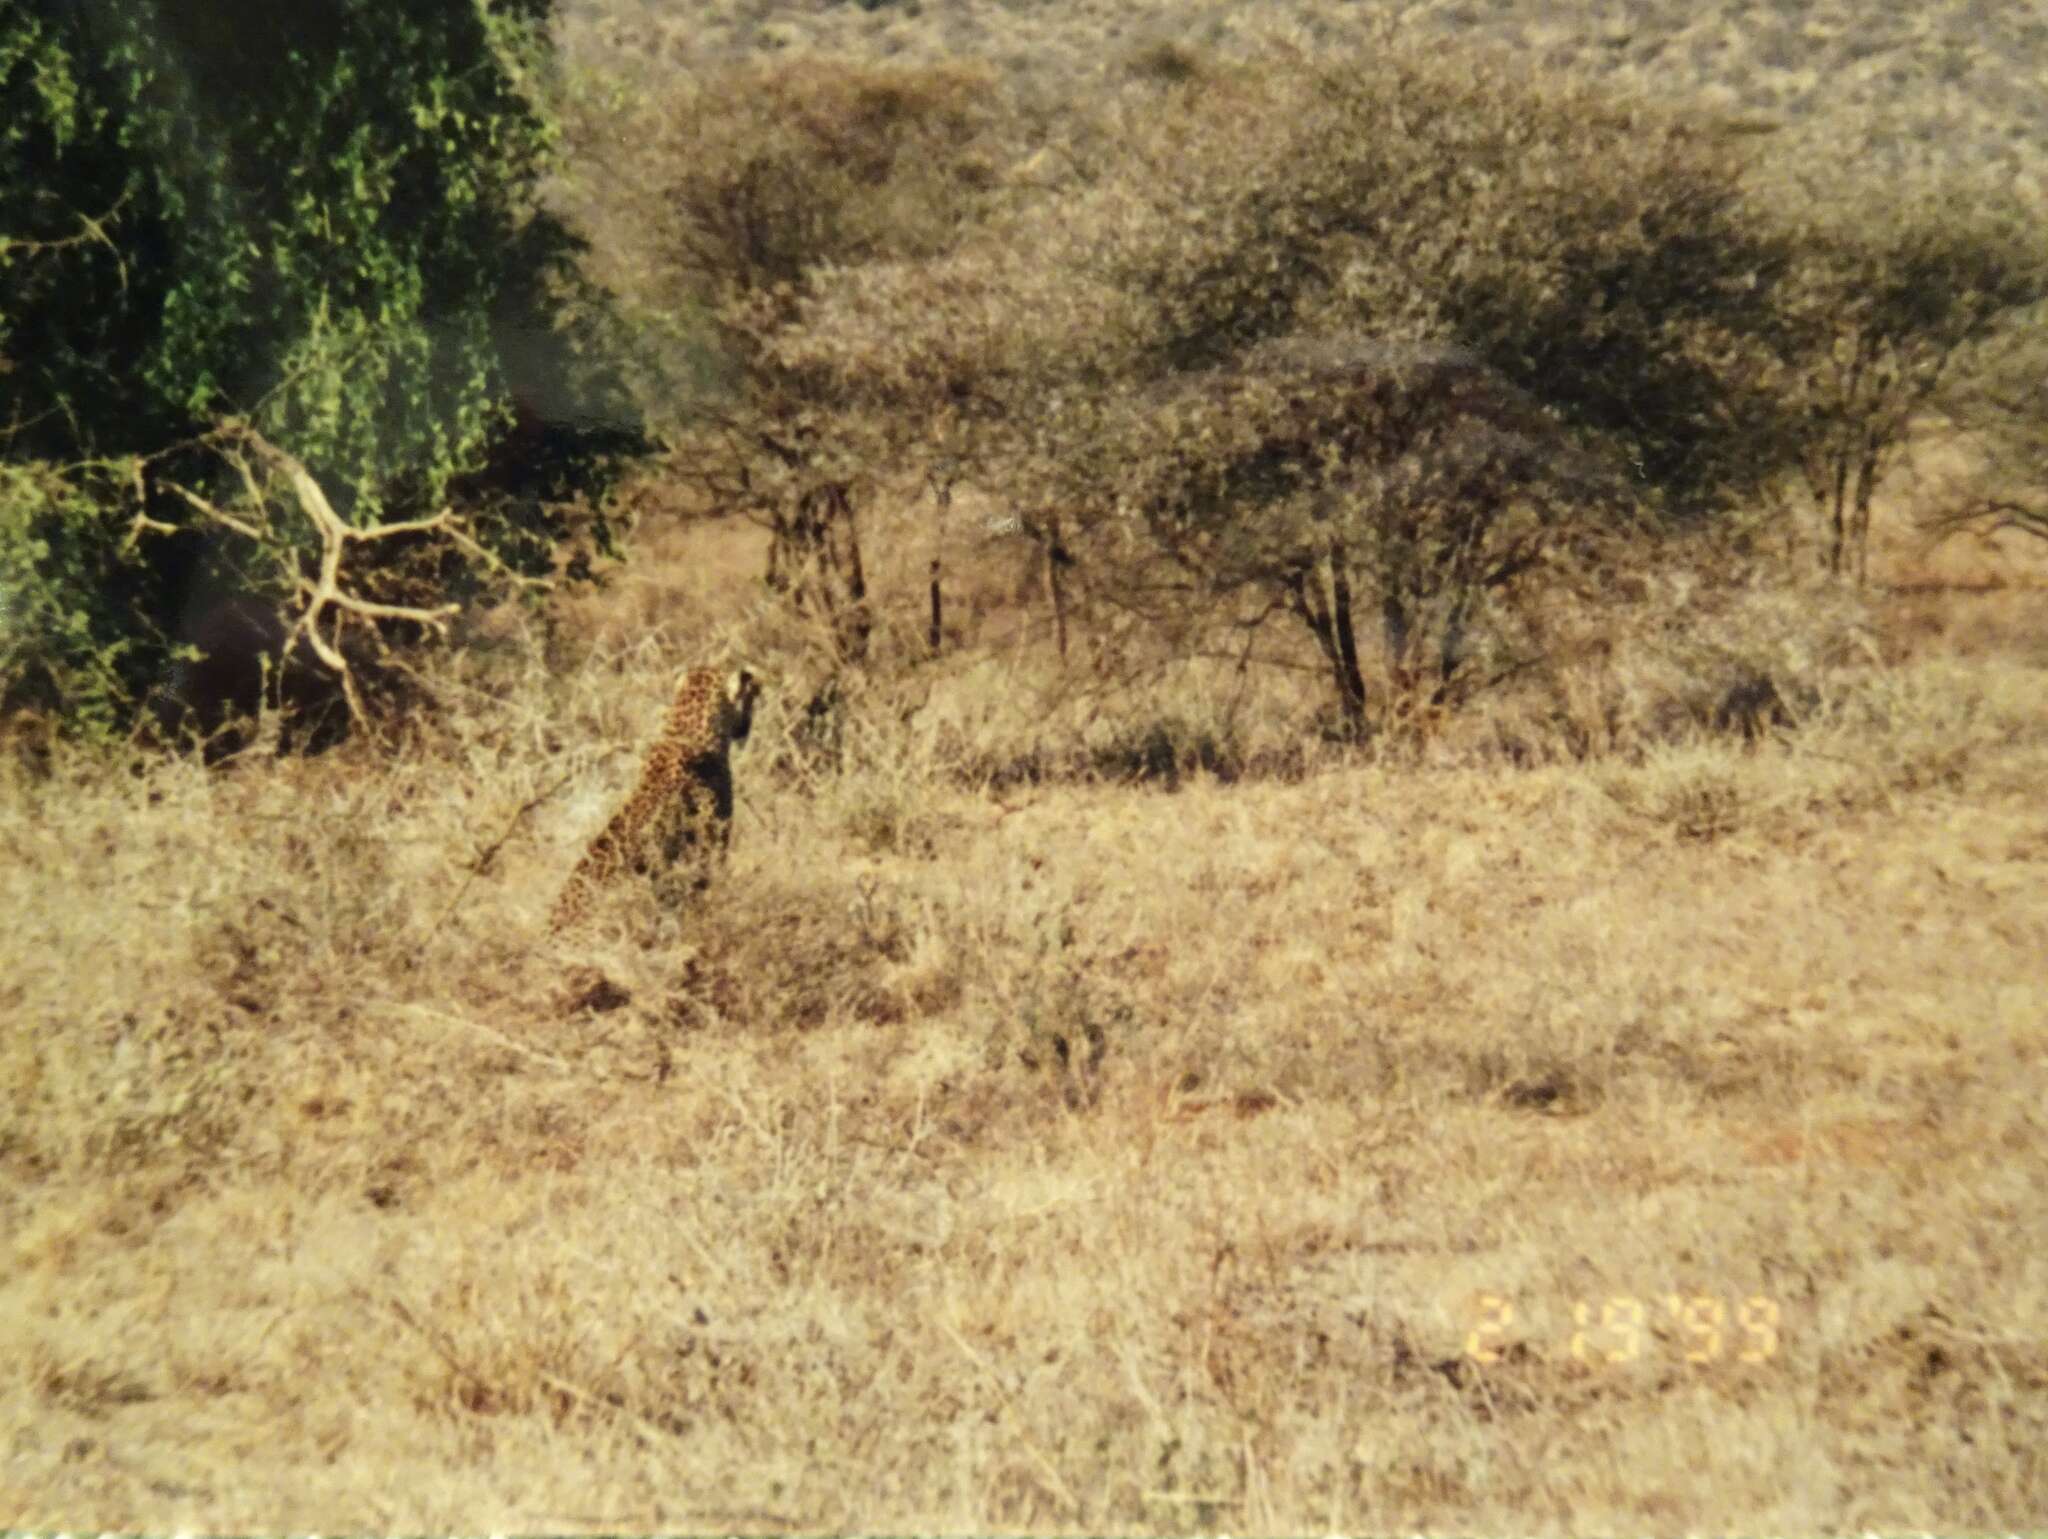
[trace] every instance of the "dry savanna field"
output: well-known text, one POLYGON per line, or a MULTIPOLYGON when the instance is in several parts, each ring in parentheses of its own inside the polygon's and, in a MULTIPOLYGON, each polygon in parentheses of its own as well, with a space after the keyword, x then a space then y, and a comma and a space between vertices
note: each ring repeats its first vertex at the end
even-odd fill
MULTIPOLYGON (((978 765, 1048 730, 1050 671, 1026 649, 943 681, 907 727, 885 714, 836 776, 783 771, 792 720, 772 696, 744 749, 734 861, 711 902, 675 923, 628 894, 573 948, 543 939, 547 903, 656 717, 673 659, 716 643, 650 616, 712 614, 753 552, 697 533, 594 604, 566 671, 515 626, 437 682, 453 708, 399 749, 236 764, 56 762, 4 800, 5 1280, 6 1525, 249 1531, 980 1530, 1865 1531, 2025 1524, 2048 1493, 2043 1132, 2048 590, 1877 585, 1862 658, 1831 671, 1799 731, 1680 738, 1632 754, 1518 766, 1450 737, 1405 755, 1302 757, 1282 774, 996 784, 978 765)), ((1213 707, 1198 678, 1164 686, 1184 719, 1213 707)))
MULTIPOLYGON (((599 588, 477 616, 422 668, 415 713, 317 756, 193 757, 9 741, 0 768, 0 1529, 217 1532, 1852 1533, 2037 1527, 2048 1505, 2048 546, 1921 535, 1925 483, 1902 478, 1879 500, 1869 583, 1813 577, 1810 552, 1724 582, 1689 574, 1683 550, 1557 626, 1608 640, 1445 719, 1341 745, 1312 668, 1146 650, 1085 613, 1063 662, 1036 574, 986 487, 960 500, 945 647, 922 656, 926 506, 892 486, 866 512, 880 667, 822 714, 796 622, 762 588, 762 533, 671 498, 654 467, 629 552, 599 588), (551 940, 547 912, 580 851, 630 785, 679 666, 752 664, 767 688, 737 773, 731 861, 711 891, 677 913, 624 886, 587 933, 551 940), (1728 715, 1727 679, 1783 680, 1768 709, 1728 715)), ((1753 51, 1724 105, 1794 107, 1819 90, 1801 47, 1849 42, 1732 4, 1653 49, 1616 4, 1584 47, 1641 64, 1753 51)), ((595 69, 611 47, 660 63, 659 7, 571 7, 564 46, 595 69)), ((873 30, 883 57, 910 9, 788 6, 780 48, 812 26, 873 30)), ((697 9, 712 41, 755 48, 771 6, 697 9)), ((1453 27, 1528 7, 1419 7, 1453 27)))

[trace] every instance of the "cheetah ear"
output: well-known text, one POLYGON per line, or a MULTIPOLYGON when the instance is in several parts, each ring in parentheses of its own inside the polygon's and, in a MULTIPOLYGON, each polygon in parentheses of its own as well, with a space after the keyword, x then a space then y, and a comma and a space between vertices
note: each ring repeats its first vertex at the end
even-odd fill
POLYGON ((758 692, 759 684, 755 676, 746 668, 737 668, 727 676, 725 693, 728 699, 736 702, 749 698, 758 692))

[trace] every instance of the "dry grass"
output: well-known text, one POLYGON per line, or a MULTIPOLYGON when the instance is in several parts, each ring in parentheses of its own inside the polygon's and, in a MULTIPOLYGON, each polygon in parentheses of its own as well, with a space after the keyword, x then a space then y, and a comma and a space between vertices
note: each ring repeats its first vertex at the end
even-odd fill
MULTIPOLYGON (((811 679, 792 663, 743 755, 734 863, 713 904, 677 919, 628 892, 574 949, 542 939, 556 887, 632 773, 675 665, 728 647, 802 653, 730 597, 760 569, 755 532, 649 525, 637 564, 537 627, 500 615, 432 681, 443 708, 399 747, 229 766, 85 759, 57 746, 0 784, 0 1527, 240 1531, 1859 1531, 2013 1527, 2048 1511, 2048 1128, 2048 714, 2048 591, 2014 555, 1928 554, 1885 518, 1869 605, 1798 591, 1648 594, 1634 643, 1451 725, 1420 749, 1343 758, 1313 743, 1309 692, 1240 697, 1225 669, 1159 667, 1121 695, 1076 694, 1050 661, 1028 569, 991 536, 951 578, 958 659, 851 700, 836 772, 797 741, 811 679), (1796 681, 1795 730, 1709 731, 1727 677, 1796 681)), ((1842 96, 2040 182, 2040 28, 1959 3, 1839 27, 1818 9, 1614 6, 1553 37, 1544 6, 1476 2, 1396 8, 1787 117, 1842 96)), ((819 44, 1129 67, 1166 32, 1227 47, 1234 7, 1149 6, 722 4, 572 8, 564 34, 586 64, 819 44)), ((922 558, 908 509, 875 584, 912 635, 922 558)))
MULTIPOLYGON (((202 769, 58 760, 0 801, 0 1005, 12 1026, 0 1048, 6 1526, 290 1531, 620 1529, 1818 1531, 2008 1526, 2039 1513, 2048 1490, 2048 1265, 2041 1256, 2048 853, 2039 589, 2011 590, 2017 627, 1954 650, 1938 630, 1815 674, 1802 728, 1757 745, 1686 731, 1581 763, 1513 769, 1472 741, 1382 762, 1299 760, 1289 780, 986 785, 986 768, 1050 731, 1038 650, 937 682, 918 715, 856 710, 844 772, 805 770, 784 697, 744 752, 735 864, 715 906, 675 924, 627 893, 595 940, 568 954, 539 939, 554 887, 632 767, 674 662, 714 646, 707 614, 747 546, 668 536, 667 556, 545 644, 512 626, 439 679, 445 714, 402 751, 202 769)), ((1159 699, 1209 720, 1188 674, 1159 699)))

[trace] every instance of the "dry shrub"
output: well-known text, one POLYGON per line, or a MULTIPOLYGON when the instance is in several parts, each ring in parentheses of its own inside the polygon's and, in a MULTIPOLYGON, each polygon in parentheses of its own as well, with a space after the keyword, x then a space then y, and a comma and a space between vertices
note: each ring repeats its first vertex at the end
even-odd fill
POLYGON ((1665 570, 1623 577, 1582 596, 1566 592, 1536 611, 1519 639, 1533 662, 1526 676, 1512 680, 1456 738, 1476 751, 1499 750, 1519 764, 1639 754, 1657 745, 1724 734, 1744 742, 1801 727, 1812 716, 1832 678, 1877 664, 1874 634, 1864 600, 1837 587, 1815 582, 1797 586, 1769 577, 1730 573, 1709 562, 1692 569, 1668 562, 1665 570))
POLYGON ((566 184, 562 195, 591 238, 594 274, 616 294, 636 324, 638 388, 677 449, 674 472, 713 508, 756 516, 773 530, 765 576, 792 607, 829 622, 834 651, 856 661, 865 655, 870 631, 855 487, 869 471, 818 425, 826 400, 775 356, 819 274, 846 265, 914 261, 949 246, 982 215, 1004 159, 1000 102, 986 71, 968 63, 914 69, 798 59, 742 63, 672 80, 644 99, 584 105, 574 126, 586 174, 566 184))
POLYGON ((928 670, 919 702, 897 737, 936 780, 1008 796, 1018 787, 1069 782, 1141 784, 1176 791, 1189 778, 1296 778, 1337 755, 1332 747, 1303 736, 1318 697, 1313 685, 1296 685, 1268 670, 1249 674, 1222 660, 1141 663, 1126 657, 1104 673, 1069 671, 1041 655, 1007 663, 992 658, 970 659, 928 670))
MULTIPOLYGON (((867 884, 809 873, 801 886, 780 884, 770 876, 730 885, 686 924, 680 965, 662 1002, 669 1019, 684 1029, 753 1033, 885 1026, 904 1019, 911 1007, 892 982, 895 971, 908 957, 911 943, 903 918, 867 884)), ((660 959, 662 967, 674 967, 673 956, 660 959)))
MULTIPOLYGON (((1817 488, 1870 443, 1848 511, 1835 506, 1834 566, 1930 381, 2030 293, 2026 218, 2011 209, 1950 232, 1931 193, 1902 214, 1860 184, 1837 200, 1888 209, 1888 223, 1795 216, 1762 195, 1746 148, 1682 111, 1481 49, 1443 50, 1388 31, 1370 46, 1308 47, 1301 29, 1281 26, 1167 63, 1143 36, 1111 77, 1079 76, 1054 111, 1034 90, 967 65, 710 61, 618 113, 585 122, 585 156, 617 173, 571 189, 611 281, 683 351, 650 352, 650 395, 691 450, 677 462, 715 509, 752 512, 772 527, 769 583, 822 629, 827 657, 892 670, 902 658, 871 656, 888 607, 874 573, 942 565, 960 546, 942 530, 953 496, 994 505, 1040 552, 1059 647, 1101 645, 1134 616, 1179 656, 1192 636, 1234 628, 1289 665, 1312 643, 1349 738, 1435 724, 1504 681, 1573 662, 1530 644, 1543 610, 1616 571, 1664 571, 1675 558, 1645 542, 1620 568, 1593 549, 1647 527, 1719 525, 1803 467, 1817 488), (1915 272, 1933 289, 1976 295, 1956 318, 1911 306, 1915 272), (1878 362, 1862 370, 1843 337, 1877 337, 1878 362), (1833 386, 1837 367, 1906 392, 1833 386), (1888 282, 1878 321, 1857 306, 1888 282)), ((1753 737, 1799 714, 1772 666, 1721 658, 1666 691, 1680 714, 1753 737)), ((1230 761, 1224 742, 1162 720, 1106 752, 1132 766, 1230 761)), ((1612 734, 1601 702, 1579 735, 1612 734)))

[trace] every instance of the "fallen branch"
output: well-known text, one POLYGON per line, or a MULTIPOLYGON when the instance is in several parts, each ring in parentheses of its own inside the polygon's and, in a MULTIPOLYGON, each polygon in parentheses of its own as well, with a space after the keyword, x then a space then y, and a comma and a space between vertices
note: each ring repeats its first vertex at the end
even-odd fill
MULTIPOLYGON (((205 438, 235 470, 242 483, 247 507, 230 511, 187 487, 172 482, 169 488, 207 521, 272 550, 280 544, 269 517, 271 495, 258 469, 285 481, 320 545, 314 576, 298 570, 291 575, 298 610, 279 651, 280 661, 303 642, 338 681, 352 722, 361 724, 368 716, 357 681, 339 642, 349 619, 367 623, 398 621, 417 624, 445 639, 448 623, 461 609, 455 602, 429 606, 393 604, 369 599, 345 587, 347 557, 353 548, 405 536, 436 535, 452 540, 472 554, 489 555, 461 529, 452 508, 427 517, 361 527, 352 526, 338 515, 317 480, 300 459, 266 439, 244 420, 228 419, 205 438)), ((144 533, 175 533, 174 527, 138 511, 127 536, 130 546, 144 533)))

